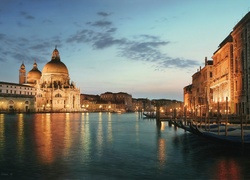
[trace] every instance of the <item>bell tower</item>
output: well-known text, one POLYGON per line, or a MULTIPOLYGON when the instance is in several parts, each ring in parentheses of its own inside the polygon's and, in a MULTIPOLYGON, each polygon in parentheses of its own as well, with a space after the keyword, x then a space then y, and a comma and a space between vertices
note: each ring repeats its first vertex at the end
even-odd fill
POLYGON ((22 63, 19 70, 19 84, 22 84, 26 83, 26 71, 24 63, 22 63))

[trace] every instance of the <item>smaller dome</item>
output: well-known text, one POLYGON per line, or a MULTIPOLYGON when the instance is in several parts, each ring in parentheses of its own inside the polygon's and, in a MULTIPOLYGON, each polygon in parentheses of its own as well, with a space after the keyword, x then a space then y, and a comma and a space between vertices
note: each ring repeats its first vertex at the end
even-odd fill
POLYGON ((29 71, 27 75, 27 83, 34 83, 40 80, 42 73, 38 70, 36 62, 33 64, 33 66, 32 70, 29 71))

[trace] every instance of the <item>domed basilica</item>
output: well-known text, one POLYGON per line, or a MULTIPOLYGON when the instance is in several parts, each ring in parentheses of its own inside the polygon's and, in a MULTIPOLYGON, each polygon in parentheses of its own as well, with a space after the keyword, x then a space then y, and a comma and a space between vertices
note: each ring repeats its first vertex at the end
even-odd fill
POLYGON ((63 111, 61 112, 70 111, 76 111, 80 110, 80 89, 76 87, 75 83, 70 81, 69 73, 66 65, 62 62, 60 58, 59 52, 56 47, 52 54, 52 58, 43 68, 42 72, 38 69, 36 61, 35 63, 34 61, 33 68, 26 74, 25 66, 23 62, 19 70, 19 84, 25 84, 36 88, 36 101, 35 99, 36 107, 36 111, 40 112, 43 111, 54 111, 58 112, 63 111))

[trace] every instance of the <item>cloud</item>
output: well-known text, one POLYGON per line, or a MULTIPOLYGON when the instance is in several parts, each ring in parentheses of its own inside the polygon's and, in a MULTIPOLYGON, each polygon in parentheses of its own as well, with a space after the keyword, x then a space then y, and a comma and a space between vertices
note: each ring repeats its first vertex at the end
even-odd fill
POLYGON ((106 17, 112 14, 110 13, 102 12, 98 12, 97 15, 104 17, 106 17))
POLYGON ((20 15, 24 17, 26 19, 31 20, 35 19, 35 17, 31 15, 30 15, 26 12, 22 11, 21 13, 20 11, 20 15))
MULTIPOLYGON (((196 60, 192 60, 177 58, 172 58, 167 55, 160 50, 170 44, 172 42, 164 40, 158 36, 146 34, 141 34, 133 36, 132 38, 124 37, 117 38, 116 33, 118 29, 114 27, 112 22, 107 20, 97 20, 99 21, 89 22, 86 24, 91 26, 89 28, 79 31, 69 37, 66 41, 68 43, 87 43, 91 45, 93 49, 100 50, 111 47, 116 47, 117 51, 117 55, 121 57, 125 57, 130 60, 146 62, 152 63, 156 70, 162 70, 168 68, 186 68, 195 66, 199 64, 196 60), (107 29, 106 31, 103 31, 103 27, 107 29), (96 28, 90 28, 94 26, 96 28)), ((99 12, 98 15, 103 16, 108 16, 108 14, 104 12, 99 12)))
POLYGON ((122 45, 126 44, 126 39, 115 39, 115 38, 111 36, 107 36, 103 34, 103 35, 99 37, 96 41, 93 42, 93 47, 96 49, 102 49, 115 45, 122 45))
MULTIPOLYGON (((6 46, 1 46, 0 51, 0 62, 12 61, 15 62, 19 63, 23 61, 26 63, 33 63, 35 59, 38 62, 46 62, 48 58, 48 53, 43 53, 48 51, 48 40, 44 39, 44 40, 33 38, 32 40, 22 37, 11 37, 5 34, 0 33, 0 41, 4 43, 5 45, 6 46)), ((54 37, 50 39, 54 42, 56 37, 54 37)))
POLYGON ((85 29, 82 30, 77 32, 71 36, 66 39, 66 42, 69 43, 85 43, 89 42, 93 40, 96 35, 97 37, 97 33, 91 30, 85 29))
POLYGON ((111 28, 106 31, 108 33, 113 33, 117 31, 117 28, 111 28))
POLYGON ((112 22, 111 21, 101 20, 97 20, 99 21, 91 22, 87 22, 87 24, 92 26, 99 27, 108 27, 112 25, 112 22))
POLYGON ((184 59, 178 58, 174 58, 166 57, 166 59, 159 63, 159 67, 164 68, 162 67, 167 68, 175 67, 182 68, 187 68, 197 66, 200 64, 198 62, 194 60, 184 59))

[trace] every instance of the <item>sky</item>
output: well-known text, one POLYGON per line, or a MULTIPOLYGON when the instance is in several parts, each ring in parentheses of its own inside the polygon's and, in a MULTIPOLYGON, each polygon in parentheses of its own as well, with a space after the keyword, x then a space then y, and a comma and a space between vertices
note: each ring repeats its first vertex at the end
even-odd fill
POLYGON ((62 61, 68 68, 70 80, 74 82, 83 94, 99 94, 107 92, 128 92, 133 98, 166 99, 174 99, 183 101, 183 88, 192 83, 192 76, 200 67, 204 67, 205 57, 210 60, 213 54, 217 50, 218 46, 227 36, 233 28, 250 9, 250 0, 161 0, 37 0, 0 0, 0 81, 18 83, 19 79, 19 69, 23 61, 27 72, 31 70, 35 60, 41 72, 46 63, 50 61, 53 50, 57 46, 62 61))

